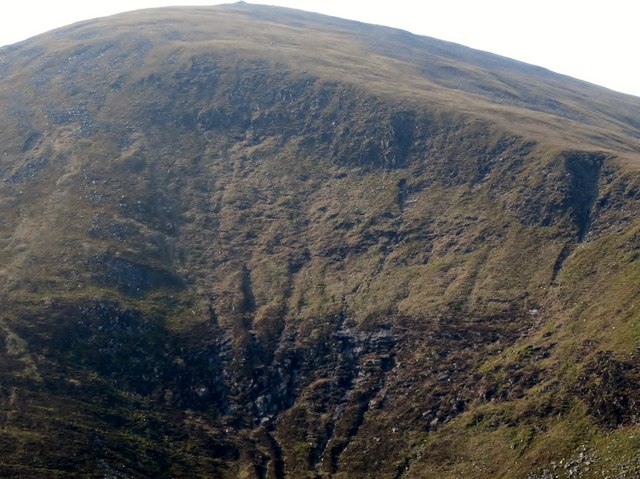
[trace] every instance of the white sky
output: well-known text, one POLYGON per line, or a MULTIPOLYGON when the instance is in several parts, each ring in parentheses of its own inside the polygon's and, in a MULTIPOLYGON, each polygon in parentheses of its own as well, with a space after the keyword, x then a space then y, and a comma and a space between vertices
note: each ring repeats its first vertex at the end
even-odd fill
MULTIPOLYGON (((452 41, 538 65, 616 90, 640 96, 640 54, 637 58, 640 42, 640 3, 635 0, 415 0, 368 1, 346 0, 253 0, 249 3, 263 3, 274 4, 405 29, 414 33, 452 41)), ((0 45, 10 44, 48 30, 86 19, 130 10, 167 5, 209 5, 225 2, 188 0, 108 0, 104 1, 82 0, 20 0, 3 2, 0 6, 0 45)))

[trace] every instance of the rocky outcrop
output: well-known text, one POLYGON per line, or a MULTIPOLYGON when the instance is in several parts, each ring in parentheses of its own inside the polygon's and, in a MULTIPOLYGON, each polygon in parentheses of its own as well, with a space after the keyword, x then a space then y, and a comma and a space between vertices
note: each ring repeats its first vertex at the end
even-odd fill
POLYGON ((639 177, 631 165, 638 135, 628 113, 637 102, 602 91, 587 100, 594 88, 486 55, 384 29, 256 6, 236 6, 145 12, 80 24, 0 51, 0 450, 0 474, 4 477, 76 477, 365 478, 586 476, 592 458, 614 457, 622 472, 634 470, 638 376, 635 355, 637 262, 640 257, 639 177), (607 98, 606 114, 597 101, 607 98))

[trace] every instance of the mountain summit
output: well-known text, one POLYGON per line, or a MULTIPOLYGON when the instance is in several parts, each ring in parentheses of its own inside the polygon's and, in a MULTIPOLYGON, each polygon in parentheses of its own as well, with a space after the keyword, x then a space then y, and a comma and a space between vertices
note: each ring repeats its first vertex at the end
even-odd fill
POLYGON ((528 478, 620 478, 640 476, 640 314, 640 100, 509 59, 401 31, 287 9, 242 4, 145 10, 74 24, 0 50, 0 476, 10 478, 528 478))

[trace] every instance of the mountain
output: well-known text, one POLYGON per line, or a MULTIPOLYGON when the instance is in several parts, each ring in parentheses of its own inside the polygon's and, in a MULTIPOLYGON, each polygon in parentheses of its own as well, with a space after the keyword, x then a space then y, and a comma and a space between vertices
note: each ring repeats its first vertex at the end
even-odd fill
POLYGON ((570 478, 640 478, 640 99, 487 53, 401 31, 292 10, 240 3, 226 6, 144 10, 75 24, 0 50, 0 476, 8 478, 570 478))

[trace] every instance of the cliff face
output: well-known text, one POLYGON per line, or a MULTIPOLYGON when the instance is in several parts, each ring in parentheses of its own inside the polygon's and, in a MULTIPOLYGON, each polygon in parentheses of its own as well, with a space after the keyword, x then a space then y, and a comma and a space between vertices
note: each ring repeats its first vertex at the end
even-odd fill
POLYGON ((638 473, 638 254, 638 113, 640 101, 506 59, 398 31, 287 10, 238 4, 234 6, 143 11, 78 24, 0 50, 0 401, 3 418, 0 470, 4 477, 350 477, 603 477, 638 473))

